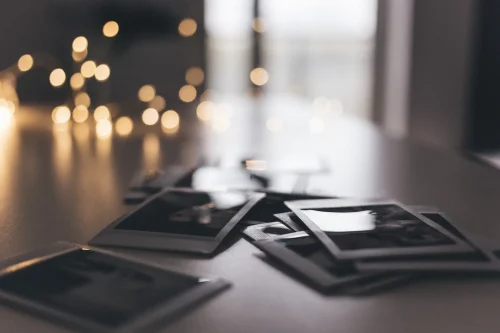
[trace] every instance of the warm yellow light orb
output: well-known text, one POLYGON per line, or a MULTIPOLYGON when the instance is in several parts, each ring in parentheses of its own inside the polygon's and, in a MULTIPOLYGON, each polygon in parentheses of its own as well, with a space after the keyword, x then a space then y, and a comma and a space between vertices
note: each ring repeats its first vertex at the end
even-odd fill
POLYGON ((209 121, 212 117, 215 106, 213 102, 209 101, 202 101, 198 106, 196 112, 198 118, 202 121, 209 121))
POLYGON ((34 60, 32 56, 28 54, 24 54, 26 55, 21 56, 18 61, 18 67, 20 71, 25 72, 31 69, 34 63, 34 60))
POLYGON ((76 106, 81 105, 82 105, 88 108, 89 106, 90 108, 91 100, 89 96, 86 92, 78 92, 80 93, 76 94, 74 102, 76 106))
POLYGON ((70 85, 74 91, 82 88, 85 83, 85 79, 81 73, 76 73, 72 75, 70 79, 70 85))
POLYGON ((161 125, 167 129, 173 129, 179 126, 180 118, 177 112, 173 110, 168 110, 163 114, 161 118, 161 125))
POLYGON ((119 26, 117 22, 115 21, 108 21, 108 22, 104 24, 103 29, 102 31, 104 36, 109 38, 114 37, 118 34, 119 30, 119 26))
POLYGON ((88 53, 87 49, 86 49, 82 52, 78 52, 72 51, 72 57, 75 62, 81 62, 87 57, 88 53))
POLYGON ((81 67, 81 74, 86 78, 90 78, 93 76, 94 76, 96 69, 96 64, 94 61, 88 60, 83 63, 81 67))
POLYGON ((111 117, 110 111, 109 110, 107 106, 103 105, 96 107, 96 109, 94 111, 94 119, 97 121, 101 120, 110 119, 111 117))
POLYGON ((166 103, 165 99, 161 96, 158 95, 154 97, 152 101, 149 102, 149 107, 153 108, 160 112, 161 111, 165 108, 166 104, 166 103))
POLYGON ((197 92, 195 87, 191 85, 184 85, 179 91, 179 96, 180 100, 187 103, 191 102, 196 98, 197 92))
POLYGON ((99 139, 100 138, 106 138, 111 136, 112 134, 112 124, 110 120, 106 119, 102 119, 97 121, 96 126, 96 133, 99 139))
POLYGON ((83 36, 79 36, 73 40, 72 47, 74 52, 83 52, 87 49, 88 45, 88 43, 87 39, 83 36))
POLYGON ((105 81, 109 78, 110 74, 110 70, 109 66, 105 64, 98 65, 95 71, 95 76, 96 80, 101 81, 105 81))
POLYGON ((66 75, 63 69, 59 68, 55 69, 50 73, 49 80, 52 86, 57 87, 59 87, 63 85, 66 79, 66 75))
POLYGON ((70 120, 71 116, 71 112, 69 108, 66 106, 59 106, 55 108, 54 107, 52 114, 52 119, 54 123, 58 124, 62 124, 66 123, 70 120))
POLYGON ((149 109, 144 110, 142 116, 143 123, 150 126, 155 124, 157 123, 159 119, 159 115, 157 110, 152 108, 147 108, 149 109))
POLYGON ((88 119, 89 113, 87 107, 86 107, 82 105, 78 105, 74 108, 73 113, 73 120, 78 123, 82 123, 86 121, 88 119))
POLYGON ((115 124, 115 129, 118 135, 123 136, 127 136, 132 132, 133 128, 133 122, 131 118, 124 116, 119 118, 118 118, 115 124))
POLYGON ((149 102, 153 100, 156 94, 156 90, 154 86, 152 85, 145 85, 141 87, 138 92, 138 98, 143 102, 149 102))
POLYGON ((263 68, 256 68, 251 71, 250 76, 251 82, 258 86, 260 86, 265 85, 268 81, 269 79, 269 75, 267 71, 263 68))
POLYGON ((196 21, 190 18, 186 18, 181 21, 178 27, 179 34, 184 37, 188 37, 193 36, 197 29, 197 25, 196 21))
POLYGON ((196 86, 197 86, 203 83, 204 79, 204 72, 202 68, 198 67, 191 67, 186 71, 185 78, 186 82, 191 85, 196 86))

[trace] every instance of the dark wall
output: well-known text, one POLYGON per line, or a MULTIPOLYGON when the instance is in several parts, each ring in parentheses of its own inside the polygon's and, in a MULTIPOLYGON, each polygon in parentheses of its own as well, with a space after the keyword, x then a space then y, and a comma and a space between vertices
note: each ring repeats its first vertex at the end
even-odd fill
POLYGON ((475 52, 473 63, 474 73, 472 78, 471 93, 472 95, 469 109, 468 128, 468 137, 467 148, 475 151, 496 150, 500 150, 500 18, 500 1, 496 0, 483 0, 478 2, 478 15, 475 52))

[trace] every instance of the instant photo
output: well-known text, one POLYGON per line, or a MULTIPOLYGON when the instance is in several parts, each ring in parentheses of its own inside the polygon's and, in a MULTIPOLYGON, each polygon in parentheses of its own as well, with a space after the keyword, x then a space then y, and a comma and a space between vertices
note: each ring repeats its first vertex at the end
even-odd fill
POLYGON ((206 192, 187 189, 171 189, 160 193, 149 200, 133 212, 121 218, 112 224, 95 237, 91 242, 93 244, 151 249, 182 251, 212 254, 222 241, 248 211, 262 198, 263 194, 240 191, 220 191, 206 192))
POLYGON ((500 261, 492 249, 462 230, 452 223, 444 213, 434 212, 422 212, 423 215, 435 222, 469 244, 475 251, 468 253, 456 253, 436 255, 427 255, 405 258, 398 257, 375 259, 361 261, 356 263, 356 267, 363 271, 437 271, 444 272, 449 271, 487 273, 500 273, 500 261))
POLYGON ((388 257, 430 254, 468 253, 474 250, 461 239, 434 222, 416 212, 413 212, 396 202, 383 202, 363 204, 346 204, 344 200, 340 203, 333 200, 311 200, 307 201, 287 202, 290 209, 302 220, 304 224, 325 246, 332 255, 341 260, 361 259, 375 257, 388 257))
POLYGON ((166 317, 200 301, 204 298, 227 287, 227 283, 221 280, 213 280, 190 276, 163 269, 110 253, 64 243, 55 245, 51 249, 24 256, 18 261, 10 261, 2 266, 0 277, 0 300, 22 307, 49 318, 58 323, 76 326, 91 332, 138 332, 166 317))
POLYGON ((268 255, 295 272, 303 278, 309 284, 320 291, 326 293, 334 292, 354 294, 359 293, 368 293, 371 291, 370 284, 375 288, 387 287, 392 283, 401 282, 408 279, 408 275, 400 274, 391 274, 383 272, 377 272, 368 274, 364 273, 359 273, 351 263, 339 262, 333 260, 331 256, 317 240, 303 232, 296 232, 291 234, 272 239, 258 241, 253 243, 268 255))

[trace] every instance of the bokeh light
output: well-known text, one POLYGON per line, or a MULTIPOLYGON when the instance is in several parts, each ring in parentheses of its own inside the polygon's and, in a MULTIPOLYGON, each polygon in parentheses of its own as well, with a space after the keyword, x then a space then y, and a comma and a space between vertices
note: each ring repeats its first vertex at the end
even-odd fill
POLYGON ((118 34, 119 30, 119 24, 115 21, 108 21, 108 22, 104 24, 103 29, 102 31, 104 36, 110 38, 114 37, 118 34))
POLYGON ((161 117, 161 125, 167 129, 173 129, 179 126, 180 118, 177 112, 173 110, 167 110, 161 117))
MULTIPOLYGON (((0 103, 0 129, 5 129, 10 127, 14 120, 13 112, 11 108, 8 107, 6 100, 5 103, 0 103)), ((5 100, 0 100, 0 101, 4 101, 5 100)))
POLYGON ((72 51, 72 57, 75 62, 82 62, 86 58, 88 54, 88 50, 86 49, 82 52, 78 52, 72 51))
POLYGON ((115 124, 115 129, 118 135, 123 136, 129 136, 133 129, 133 122, 131 118, 124 116, 119 118, 118 118, 115 124))
POLYGON ((321 118, 314 116, 316 117, 312 117, 309 122, 309 129, 310 133, 315 134, 319 134, 323 132, 324 130, 325 125, 323 120, 321 118))
POLYGON ((81 67, 81 74, 86 78, 90 78, 93 76, 94 76, 96 69, 96 64, 94 61, 88 60, 83 63, 81 67))
POLYGON ((79 36, 73 40, 72 47, 74 52, 83 52, 87 49, 88 45, 88 43, 87 39, 83 36, 79 36))
POLYGON ((157 110, 153 108, 149 108, 145 110, 144 110, 142 114, 142 119, 144 123, 145 124, 150 126, 153 125, 157 123, 159 119, 159 115, 157 110))
POLYGON ((18 67, 20 71, 25 72, 31 69, 34 64, 34 60, 32 56, 28 54, 24 54, 26 55, 21 56, 18 61, 18 67))
POLYGON ((269 79, 269 75, 267 71, 263 68, 256 68, 251 71, 250 76, 251 82, 258 86, 260 86, 265 85, 268 81, 269 79))
POLYGON ((222 117, 215 117, 212 122, 212 129, 216 132, 222 133, 227 131, 228 130, 230 126, 230 122, 228 118, 222 117))
POLYGON ((98 65, 94 73, 96 80, 103 82, 101 81, 105 81, 109 78, 110 74, 110 70, 109 66, 105 64, 98 65))
POLYGON ((86 92, 80 92, 76 94, 74 102, 75 106, 82 105, 88 108, 89 106, 90 108, 91 100, 89 96, 86 92))
POLYGON ((264 21, 260 18, 254 18, 252 22, 252 26, 253 30, 259 33, 262 33, 266 31, 266 27, 264 21))
POLYGON ((154 97, 152 101, 149 102, 149 107, 152 108, 153 108, 160 112, 161 111, 165 108, 166 104, 166 103, 165 99, 161 96, 158 95, 154 97))
POLYGON ((145 102, 149 102, 153 100, 156 94, 156 90, 154 86, 152 85, 145 85, 141 87, 138 92, 138 97, 140 101, 145 102))
POLYGON ((62 124, 66 123, 70 120, 71 116, 71 112, 69 108, 66 106, 59 106, 55 108, 54 107, 52 114, 52 119, 54 123, 58 124, 62 124))
POLYGON ((198 67, 191 67, 186 71, 185 78, 186 82, 191 85, 196 86, 197 86, 203 83, 204 79, 204 72, 202 68, 198 67))
POLYGON ((273 116, 269 117, 266 123, 266 125, 269 131, 274 132, 278 132, 282 129, 283 125, 283 123, 282 119, 276 116, 273 116))
POLYGON ((16 110, 16 108, 15 104, 11 101, 5 100, 7 99, 0 98, 0 108, 2 108, 2 110, 7 110, 12 114, 14 114, 16 110))
POLYGON ((179 34, 184 37, 189 37, 195 34, 195 33, 197 29, 197 25, 196 21, 190 18, 186 18, 181 21, 178 27, 179 34))
POLYGON ((73 90, 77 90, 81 89, 84 85, 85 83, 85 79, 81 73, 76 73, 72 75, 70 79, 70 86, 71 86, 73 90))
POLYGON ((245 163, 245 168, 249 170, 262 171, 266 170, 267 168, 267 161, 265 160, 246 160, 245 163))
POLYGON ((202 101, 198 106, 196 110, 197 117, 202 121, 209 121, 212 117, 213 112, 215 107, 214 103, 210 101, 202 101))
POLYGON ((98 138, 107 138, 111 136, 112 134, 112 124, 110 120, 106 119, 102 119, 97 121, 96 126, 96 134, 98 138))
POLYGON ((187 103, 191 102, 196 98, 197 92, 195 87, 191 85, 184 85, 179 91, 179 96, 180 100, 187 103))
POLYGON ((50 73, 49 78, 50 84, 55 87, 59 87, 63 85, 66 79, 66 75, 63 69, 59 68, 55 69, 50 73))
POLYGON ((82 105, 78 105, 74 108, 73 113, 73 120, 78 123, 82 123, 86 121, 87 120, 89 116, 89 113, 88 108, 82 105))
POLYGON ((96 121, 110 119, 111 117, 110 111, 109 110, 107 106, 103 105, 96 107, 96 109, 94 111, 94 118, 96 121))

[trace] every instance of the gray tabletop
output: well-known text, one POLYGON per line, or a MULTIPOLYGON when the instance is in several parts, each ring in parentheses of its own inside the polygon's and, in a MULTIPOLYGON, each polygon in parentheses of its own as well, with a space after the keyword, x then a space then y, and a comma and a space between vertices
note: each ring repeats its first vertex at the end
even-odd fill
MULTIPOLYGON (((247 111, 234 115, 227 129, 215 128, 197 121, 191 113, 182 118, 180 130, 175 134, 166 134, 158 129, 147 131, 139 126, 127 137, 96 138, 92 126, 80 125, 69 128, 54 128, 46 114, 38 109, 27 108, 18 113, 15 127, 0 129, 0 258, 4 258, 61 240, 85 243, 104 227, 127 210, 121 199, 131 177, 138 168, 174 165, 187 167, 196 165, 200 157, 213 158, 228 164, 248 156, 308 163, 319 157, 331 166, 332 173, 313 177, 308 186, 308 191, 355 197, 390 197, 408 204, 426 204, 440 207, 459 224, 473 232, 500 241, 500 225, 497 221, 498 201, 500 197, 500 173, 488 167, 476 164, 455 154, 385 137, 369 124, 345 117, 326 116, 322 125, 307 126, 308 115, 288 117, 279 132, 266 131, 265 121, 247 111)), ((119 250, 145 260, 184 272, 205 276, 219 276, 232 281, 233 287, 165 327, 161 332, 203 332, 207 333, 264 332, 497 332, 500 297, 500 280, 482 279, 463 279, 423 281, 372 296, 360 297, 325 297, 268 265, 257 256, 261 252, 242 238, 224 252, 211 259, 197 259, 181 254, 119 250)), ((0 317, 3 332, 69 332, 64 329, 17 311, 1 306, 0 317)), ((276 185, 286 189, 287 183, 276 185)))

